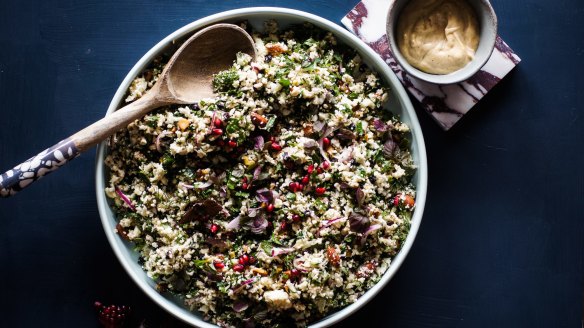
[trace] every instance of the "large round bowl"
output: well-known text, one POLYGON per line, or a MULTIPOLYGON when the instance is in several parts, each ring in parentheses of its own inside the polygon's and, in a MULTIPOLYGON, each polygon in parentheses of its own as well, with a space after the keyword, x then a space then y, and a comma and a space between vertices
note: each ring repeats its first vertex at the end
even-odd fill
MULTIPOLYGON (((125 93, 133 79, 159 54, 173 46, 173 40, 181 39, 210 24, 221 22, 237 22, 246 19, 257 30, 262 30, 263 22, 272 18, 277 20, 284 29, 287 25, 308 22, 333 33, 339 41, 352 47, 360 53, 364 62, 380 74, 380 76, 390 88, 390 100, 386 106, 388 110, 400 116, 402 120, 410 126, 412 134, 411 151, 418 169, 413 181, 417 191, 416 205, 411 222, 411 229, 402 248, 378 283, 354 303, 314 323, 310 327, 324 327, 332 325, 353 313, 369 301, 384 287, 397 271, 411 248, 420 225, 425 204, 427 187, 427 169, 426 152, 421 129, 412 105, 404 89, 394 74, 377 54, 356 37, 336 24, 317 16, 300 11, 280 8, 259 7, 227 11, 198 20, 179 29, 159 42, 138 61, 122 82, 110 103, 107 114, 110 114, 122 106, 125 93)), ((135 282, 148 296, 171 314, 192 325, 200 327, 217 327, 203 320, 198 313, 189 311, 183 304, 181 299, 160 293, 155 289, 155 282, 146 275, 138 262, 138 253, 133 250, 132 244, 123 240, 115 233, 116 217, 104 192, 106 186, 108 173, 103 161, 108 151, 106 141, 98 146, 96 164, 96 188, 98 207, 105 233, 117 257, 127 272, 135 282)))

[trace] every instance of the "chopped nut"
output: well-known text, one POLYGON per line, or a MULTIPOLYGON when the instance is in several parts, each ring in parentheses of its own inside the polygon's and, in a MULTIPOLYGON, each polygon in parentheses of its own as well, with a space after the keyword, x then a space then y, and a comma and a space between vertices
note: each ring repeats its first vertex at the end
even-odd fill
POLYGON ((190 121, 186 119, 182 118, 178 121, 178 123, 177 124, 180 130, 182 131, 186 130, 189 126, 190 125, 190 121))
POLYGON ((262 275, 262 276, 266 276, 267 275, 267 271, 261 268, 254 268, 253 267, 252 272, 262 275))

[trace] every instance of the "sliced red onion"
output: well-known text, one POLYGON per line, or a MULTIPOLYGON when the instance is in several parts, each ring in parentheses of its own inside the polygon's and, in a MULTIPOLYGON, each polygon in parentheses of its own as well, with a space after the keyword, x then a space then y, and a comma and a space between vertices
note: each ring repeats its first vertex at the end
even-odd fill
POLYGON ((207 188, 213 184, 212 182, 208 181, 206 182, 195 182, 192 187, 196 189, 203 189, 207 188))
POLYGON ((247 213, 249 217, 253 218, 257 216, 260 211, 261 207, 256 207, 258 208, 249 208, 247 213))
POLYGON ((304 261, 303 261, 298 258, 297 258, 293 260, 293 264, 295 268, 303 272, 308 272, 309 270, 310 269, 304 266, 303 265, 304 261))
POLYGON ((318 229, 316 233, 317 237, 318 236, 320 235, 320 231, 328 227, 329 227, 335 223, 340 221, 345 219, 343 218, 340 217, 332 219, 328 220, 325 220, 320 223, 322 223, 321 225, 318 229))
POLYGON ((181 182, 179 182, 179 187, 180 187, 187 190, 189 189, 193 189, 196 188, 192 185, 181 182))
POLYGON ((319 132, 324 128, 326 122, 318 121, 314 123, 313 127, 313 131, 318 133, 319 132))
POLYGON ((318 145, 319 151, 321 155, 325 160, 329 161, 328 156, 324 150, 323 145, 323 140, 322 138, 318 140, 318 145))
POLYGON ((258 180, 262 171, 263 167, 262 165, 258 165, 254 170, 253 175, 253 180, 258 180))
POLYGON ((360 240, 360 244, 363 245, 365 244, 366 239, 368 235, 381 228, 382 226, 379 224, 374 224, 376 225, 371 225, 363 234, 363 235, 360 240))
POLYGON ((160 145, 161 141, 161 139, 170 134, 170 132, 165 130, 159 134, 155 140, 155 144, 156 150, 160 153, 162 153, 162 150, 160 145))
POLYGON ((282 247, 284 248, 277 247, 273 247, 272 250, 271 255, 272 257, 276 257, 283 254, 287 254, 295 250, 291 247, 282 247))
POLYGON ((242 217, 238 216, 232 220, 226 225, 226 229, 229 230, 236 230, 240 228, 241 222, 241 218, 242 217))
POLYGON ((128 207, 134 211, 136 211, 136 209, 130 200, 120 189, 116 187, 115 190, 116 194, 128 205, 128 207))
POLYGON ((233 289, 234 294, 235 293, 238 293, 240 291, 246 286, 254 282, 254 278, 247 280, 243 282, 237 287, 233 289))
POLYGON ((247 223, 247 224, 253 234, 261 234, 265 232, 268 226, 269 225, 267 219, 262 215, 258 215, 260 216, 257 216, 247 223))
POLYGON ((340 221, 344 219, 345 218, 340 217, 328 220, 326 220, 322 221, 323 225, 320 227, 323 228, 328 227, 335 223, 340 221))
POLYGON ((216 117, 216 113, 217 112, 213 111, 212 117, 210 122, 209 129, 208 133, 211 134, 214 126, 214 122, 216 117))
POLYGON ((232 307, 234 311, 238 313, 244 311, 249 307, 249 303, 245 301, 241 300, 236 300, 238 301, 235 301, 232 307))

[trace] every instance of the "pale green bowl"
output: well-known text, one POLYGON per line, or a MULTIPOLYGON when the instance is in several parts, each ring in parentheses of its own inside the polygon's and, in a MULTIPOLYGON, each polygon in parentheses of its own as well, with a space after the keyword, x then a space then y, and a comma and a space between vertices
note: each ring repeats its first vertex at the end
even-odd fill
MULTIPOLYGON (((404 89, 394 74, 378 55, 355 36, 336 24, 315 15, 291 9, 262 7, 233 10, 220 13, 198 20, 179 29, 159 42, 137 62, 120 85, 111 102, 107 112, 109 114, 121 107, 125 93, 133 79, 159 54, 166 48, 171 46, 174 40, 181 39, 210 24, 221 22, 233 22, 248 20, 256 30, 261 30, 265 19, 277 19, 281 27, 293 24, 310 22, 319 27, 334 33, 339 41, 352 47, 358 51, 367 65, 379 73, 382 78, 391 88, 391 100, 387 106, 389 110, 401 116, 402 120, 409 125, 412 131, 411 149, 418 171, 414 178, 417 192, 416 205, 411 224, 411 230, 401 250, 379 282, 354 303, 314 323, 310 327, 324 327, 329 326, 353 313, 369 301, 384 287, 397 271, 411 248, 421 222, 426 198, 427 184, 427 167, 426 152, 422 132, 412 105, 404 89)), ((148 277, 138 263, 138 254, 133 249, 133 245, 123 240, 115 233, 116 219, 104 191, 108 174, 104 161, 107 151, 107 145, 105 141, 98 146, 96 161, 96 190, 98 207, 105 233, 114 252, 129 275, 148 296, 171 314, 191 325, 199 327, 217 327, 204 321, 198 313, 190 311, 184 307, 181 300, 170 295, 160 293, 156 290, 154 281, 148 277)))

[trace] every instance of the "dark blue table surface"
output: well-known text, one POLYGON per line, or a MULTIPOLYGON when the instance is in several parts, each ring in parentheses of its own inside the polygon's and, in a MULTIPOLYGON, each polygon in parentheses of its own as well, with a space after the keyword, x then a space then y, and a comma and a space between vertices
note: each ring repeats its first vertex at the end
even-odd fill
MULTIPOLYGON (((499 17, 499 32, 524 61, 450 132, 443 132, 424 111, 417 108, 428 150, 429 190, 425 215, 413 249, 397 275, 373 301, 337 327, 580 327, 582 315, 584 228, 584 151, 583 82, 584 70, 584 2, 580 0, 492 0, 499 17)), ((289 7, 312 12, 338 23, 358 0, 268 1, 211 1, 193 0, 171 1, 53 0, 1 0, 0 7, 0 169, 5 170, 103 116, 115 90, 134 63, 160 39, 193 20, 228 9, 263 5, 289 7)), ((146 319, 152 327, 182 327, 180 323, 150 301, 126 275, 113 253, 103 233, 96 205, 93 174, 95 154, 92 150, 13 198, 0 200, 0 327, 98 327, 92 303, 96 301, 131 305, 136 319, 146 319)))

